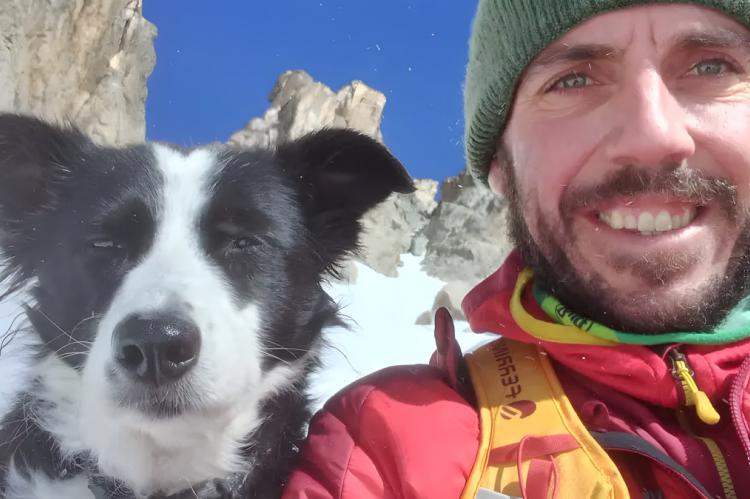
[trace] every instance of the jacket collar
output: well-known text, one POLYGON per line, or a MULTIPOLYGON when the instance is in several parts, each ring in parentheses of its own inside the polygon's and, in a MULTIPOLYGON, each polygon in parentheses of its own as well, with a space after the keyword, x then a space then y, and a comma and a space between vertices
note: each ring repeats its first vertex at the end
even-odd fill
POLYGON ((514 250, 499 269, 473 289, 463 301, 462 308, 474 332, 493 332, 521 342, 538 344, 557 362, 592 380, 647 402, 667 407, 677 407, 680 403, 680 395, 667 354, 670 349, 678 347, 685 353, 698 385, 714 402, 720 401, 728 396, 732 379, 743 361, 750 353, 750 339, 724 345, 703 346, 691 345, 671 345, 660 348, 621 344, 599 345, 572 343, 563 338, 538 334, 541 324, 555 325, 539 307, 533 297, 529 285, 520 296, 520 304, 527 315, 537 322, 530 334, 516 320, 512 312, 513 294, 524 266, 519 253, 514 250))

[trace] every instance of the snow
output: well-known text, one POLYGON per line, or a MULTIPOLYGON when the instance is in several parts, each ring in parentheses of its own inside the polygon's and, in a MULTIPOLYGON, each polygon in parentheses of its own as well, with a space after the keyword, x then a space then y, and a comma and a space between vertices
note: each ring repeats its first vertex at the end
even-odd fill
MULTIPOLYGON (((406 364, 427 363, 435 347, 432 325, 415 325, 416 318, 423 312, 431 309, 435 295, 445 284, 441 281, 431 277, 422 271, 420 258, 409 254, 401 256, 403 264, 397 278, 388 277, 376 272, 365 265, 357 263, 357 279, 353 285, 335 284, 329 287, 329 294, 342 305, 344 314, 352 319, 348 329, 337 328, 328 332, 327 337, 332 346, 324 353, 323 360, 324 369, 313 377, 311 394, 319 404, 345 386, 361 377, 388 366, 406 364)), ((464 352, 487 340, 488 336, 472 333, 466 322, 455 321, 456 338, 464 352)))
MULTIPOLYGON (((391 365, 427 363, 434 349, 433 326, 415 324, 416 318, 425 311, 430 310, 435 296, 443 285, 441 281, 427 275, 422 271, 420 258, 412 255, 402 255, 403 266, 399 268, 399 276, 395 278, 382 275, 362 264, 356 263, 357 278, 354 284, 333 283, 328 286, 329 293, 342 306, 349 328, 334 328, 325 333, 328 345, 323 354, 323 368, 313 376, 310 392, 317 408, 332 395, 358 378, 391 365)), ((17 338, 0 353, 0 415, 7 409, 10 396, 22 386, 26 373, 24 360, 20 354, 21 338, 17 338)), ((456 322, 456 335, 462 349, 466 351, 487 340, 487 336, 472 333, 465 322, 456 322)), ((9 329, 20 309, 17 301, 9 300, 0 304, 0 336, 9 329)))

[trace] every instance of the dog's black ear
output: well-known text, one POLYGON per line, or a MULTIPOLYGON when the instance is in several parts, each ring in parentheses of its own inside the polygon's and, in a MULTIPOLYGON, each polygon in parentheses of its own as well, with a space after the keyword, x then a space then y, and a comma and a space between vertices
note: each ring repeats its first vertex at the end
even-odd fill
POLYGON ((278 147, 278 154, 284 161, 284 167, 290 173, 297 176, 304 189, 305 202, 310 203, 318 212, 342 210, 359 216, 389 196, 393 192, 408 193, 414 191, 412 180, 400 162, 381 144, 366 135, 347 129, 324 129, 278 147))
POLYGON ((280 146, 277 151, 284 171, 297 186, 313 235, 322 245, 327 266, 333 265, 343 254, 356 248, 360 228, 359 219, 368 210, 384 200, 392 193, 409 193, 415 190, 412 180, 402 165, 382 144, 363 134, 348 129, 324 129, 280 146))
POLYGON ((0 114, 0 238, 9 232, 15 232, 35 214, 47 208, 51 208, 54 200, 54 185, 68 177, 71 173, 69 166, 70 158, 76 158, 82 144, 87 143, 87 139, 78 131, 56 127, 35 118, 11 114, 0 114))

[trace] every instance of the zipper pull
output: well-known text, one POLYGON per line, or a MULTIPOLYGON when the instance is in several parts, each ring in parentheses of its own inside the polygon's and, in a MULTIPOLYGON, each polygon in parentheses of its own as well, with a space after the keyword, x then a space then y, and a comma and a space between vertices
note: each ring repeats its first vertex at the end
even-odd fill
POLYGON ((699 389, 693 377, 693 373, 688 364, 685 355, 676 348, 669 352, 673 362, 672 375, 679 381, 685 396, 685 401, 686 405, 693 405, 700 420, 709 425, 714 425, 718 423, 720 419, 720 415, 713 406, 706 393, 699 389))

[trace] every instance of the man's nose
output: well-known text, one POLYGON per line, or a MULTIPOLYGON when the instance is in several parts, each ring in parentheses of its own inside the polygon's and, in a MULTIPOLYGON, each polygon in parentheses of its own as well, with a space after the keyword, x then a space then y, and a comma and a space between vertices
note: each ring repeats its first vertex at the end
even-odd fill
POLYGON ((644 70, 641 74, 624 84, 613 117, 606 152, 611 161, 619 165, 653 166, 657 167, 678 163, 691 156, 695 151, 695 144, 688 123, 689 116, 665 83, 660 74, 653 70, 644 70))

